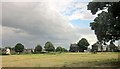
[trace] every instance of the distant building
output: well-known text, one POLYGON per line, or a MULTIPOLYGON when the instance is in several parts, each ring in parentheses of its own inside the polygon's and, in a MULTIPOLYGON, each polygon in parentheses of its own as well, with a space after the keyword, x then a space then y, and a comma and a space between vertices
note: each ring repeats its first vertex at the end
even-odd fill
POLYGON ((6 54, 9 54, 10 56, 11 53, 9 48, 6 49, 6 54))
POLYGON ((120 47, 120 40, 118 40, 118 44, 120 47))
POLYGON ((103 51, 103 46, 100 42, 96 42, 96 43, 92 45, 92 50, 90 51, 95 51, 99 52, 103 51))
POLYGON ((107 45, 106 50, 106 51, 111 52, 117 52, 119 49, 119 44, 118 47, 113 44, 109 44, 111 45, 107 45))
POLYGON ((16 53, 14 49, 11 49, 11 54, 16 54, 16 53))
POLYGON ((0 56, 2 54, 2 50, 0 48, 0 56))
POLYGON ((86 52, 91 52, 91 49, 89 48, 87 48, 86 52))
POLYGON ((118 45, 118 49, 120 52, 120 45, 118 45))
MULTIPOLYGON (((1 51, 3 55, 7 54, 11 55, 10 54, 14 55, 12 54, 17 54, 17 51, 16 53, 14 48, 8 49, 10 48, 2 48, 1 51)), ((25 54, 29 54, 33 53, 33 49, 23 49, 25 50, 21 53, 25 54)))
POLYGON ((73 52, 79 52, 79 48, 77 44, 71 44, 70 46, 70 50, 68 51, 73 52))
POLYGON ((31 49, 24 49, 23 53, 28 54, 30 54, 34 51, 31 49))
POLYGON ((6 55, 5 54, 11 55, 9 54, 11 54, 11 50, 8 48, 2 48, 2 54, 6 55))

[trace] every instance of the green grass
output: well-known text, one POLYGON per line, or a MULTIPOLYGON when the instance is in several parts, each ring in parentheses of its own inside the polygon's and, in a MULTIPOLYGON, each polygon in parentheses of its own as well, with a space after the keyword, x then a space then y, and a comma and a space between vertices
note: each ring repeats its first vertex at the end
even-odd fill
POLYGON ((50 54, 28 54, 16 55, 12 55, 2 56, 2 66, 5 67, 65 67, 63 66, 68 67, 84 67, 88 66, 86 67, 92 66, 115 66, 116 64, 114 65, 114 63, 118 62, 118 53, 117 53, 104 52, 95 54, 87 53, 56 53, 52 54, 54 53, 50 54))

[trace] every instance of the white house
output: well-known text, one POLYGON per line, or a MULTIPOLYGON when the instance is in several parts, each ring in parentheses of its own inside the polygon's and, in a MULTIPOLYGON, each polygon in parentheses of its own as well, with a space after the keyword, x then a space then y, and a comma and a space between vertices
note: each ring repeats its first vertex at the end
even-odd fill
POLYGON ((6 50, 6 54, 10 54, 8 55, 12 54, 10 53, 10 49, 8 47, 6 50))

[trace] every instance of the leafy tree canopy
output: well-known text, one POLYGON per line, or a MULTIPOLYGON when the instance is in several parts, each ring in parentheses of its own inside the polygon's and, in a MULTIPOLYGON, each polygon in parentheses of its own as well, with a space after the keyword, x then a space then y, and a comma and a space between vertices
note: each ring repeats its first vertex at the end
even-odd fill
POLYGON ((56 52, 62 52, 62 46, 61 48, 60 46, 56 48, 56 52))
POLYGON ((17 43, 15 46, 15 52, 23 52, 24 48, 24 45, 20 44, 22 43, 17 43))
POLYGON ((35 53, 40 53, 42 50, 42 46, 41 45, 37 45, 35 48, 35 53))
POLYGON ((62 52, 68 52, 68 50, 64 48, 62 48, 62 52))
POLYGON ((87 7, 89 11, 90 9, 92 14, 95 14, 100 10, 108 9, 107 10, 106 12, 104 11, 97 15, 99 16, 95 18, 93 23, 92 21, 90 24, 92 30, 94 30, 97 37, 99 41, 105 44, 105 43, 111 41, 109 42, 114 42, 115 40, 119 40, 120 38, 120 2, 90 2, 87 7))
POLYGON ((50 42, 48 42, 50 41, 46 42, 45 47, 44 45, 45 50, 49 52, 50 51, 55 51, 55 49, 54 45, 50 42))
POLYGON ((88 42, 85 38, 82 38, 78 43, 78 45, 81 51, 87 50, 87 48, 90 44, 88 42))

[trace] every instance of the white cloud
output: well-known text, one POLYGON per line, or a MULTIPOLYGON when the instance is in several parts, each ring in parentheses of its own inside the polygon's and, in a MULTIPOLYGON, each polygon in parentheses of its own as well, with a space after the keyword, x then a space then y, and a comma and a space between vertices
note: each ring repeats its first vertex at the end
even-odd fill
POLYGON ((76 20, 76 19, 80 19, 80 20, 93 20, 96 17, 96 15, 92 15, 92 13, 91 14, 89 10, 87 10, 87 5, 88 5, 88 2, 75 2, 75 3, 73 3, 73 7, 71 7, 71 9, 69 9, 68 11, 71 11, 72 13, 70 15, 67 15, 68 18, 69 18, 69 20, 76 20), (74 9, 73 8, 74 7, 74 9), (73 11, 73 10, 75 10, 73 11))
MULTIPOLYGON (((56 1, 54 0, 0 0, 3 2, 45 2, 52 1, 56 1)), ((74 2, 90 2, 92 0, 74 0, 74 2)), ((65 1, 69 2, 69 0, 61 0, 63 2, 67 2, 65 1)), ((59 0, 55 0, 57 1, 59 0)))
POLYGON ((2 3, 0 1, 0 48, 2 45, 2 3))
POLYGON ((69 16, 66 16, 70 19, 68 20, 74 20, 78 19, 83 20, 93 20, 95 17, 95 15, 93 15, 88 12, 84 12, 80 13, 81 12, 75 12, 75 13, 69 16))
POLYGON ((92 32, 90 28, 78 28, 77 26, 77 31, 80 33, 77 35, 81 35, 81 38, 78 39, 76 42, 77 42, 81 39, 82 38, 86 38, 91 45, 97 41, 96 35, 95 37, 93 30, 92 32))
POLYGON ((36 44, 40 44, 43 46, 46 41, 51 41, 57 46, 63 46, 67 48, 69 47, 69 44, 75 42, 80 38, 84 36, 90 41, 93 42, 95 41, 90 40, 93 34, 91 30, 85 29, 80 29, 76 27, 70 23, 69 24, 69 19, 61 14, 61 12, 65 11, 66 7, 67 9, 71 3, 72 0, 68 1, 69 0, 64 0, 60 1, 52 0, 53 1, 43 2, 7 2, 2 4, 3 16, 2 15, 3 25, 2 23, 3 29, 3 34, 2 32, 3 37, 2 42, 4 46, 8 46, 8 45, 12 46, 18 42, 22 42, 24 44, 28 47, 32 47, 36 44))

